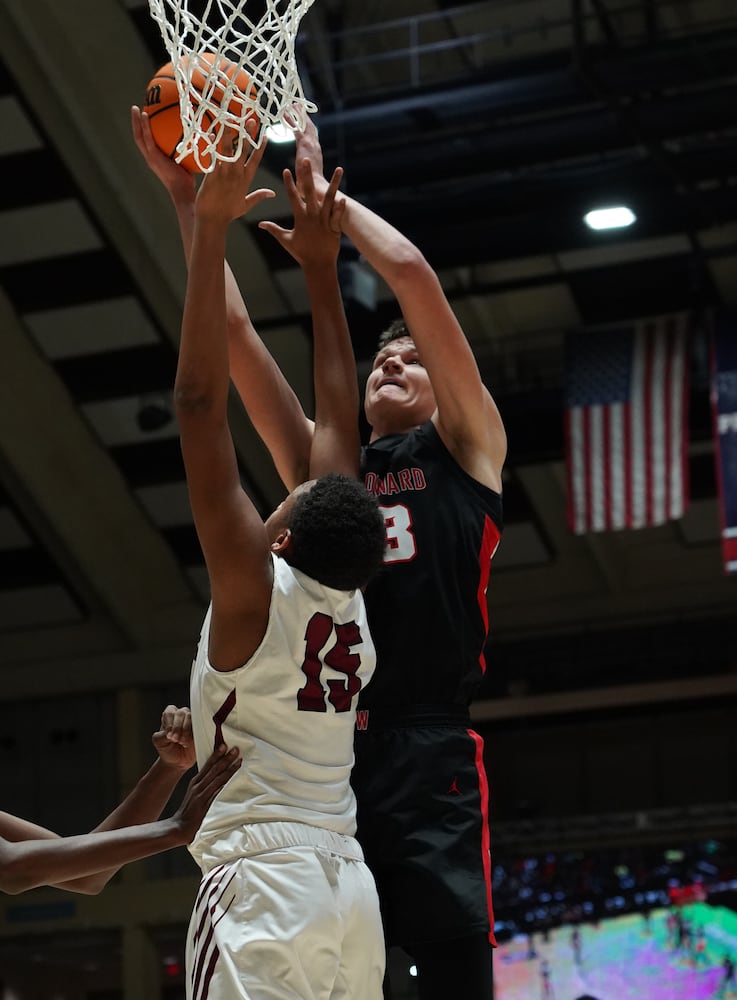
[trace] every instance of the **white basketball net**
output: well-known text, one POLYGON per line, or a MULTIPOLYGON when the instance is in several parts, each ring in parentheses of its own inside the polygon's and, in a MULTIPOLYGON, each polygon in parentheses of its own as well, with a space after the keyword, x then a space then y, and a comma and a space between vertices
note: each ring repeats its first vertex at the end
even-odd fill
POLYGON ((175 70, 184 135, 177 149, 177 163, 191 152, 202 173, 213 169, 217 159, 234 161, 242 155, 244 140, 256 147, 268 126, 280 125, 293 131, 305 129, 307 114, 317 111, 316 105, 305 99, 295 59, 295 44, 300 22, 315 0, 266 0, 266 11, 255 24, 245 13, 247 0, 207 0, 203 10, 202 0, 198 4, 201 17, 189 11, 190 0, 149 0, 150 14, 159 26, 165 46, 175 70), (255 114, 261 123, 253 139, 246 130, 246 121, 255 114), (238 86, 238 74, 243 69, 251 84, 245 91, 238 86), (222 142, 226 130, 235 130, 234 141, 222 142), (205 78, 201 93, 193 84, 193 73, 199 83, 205 78), (198 58, 199 53, 210 53, 206 59, 198 58))

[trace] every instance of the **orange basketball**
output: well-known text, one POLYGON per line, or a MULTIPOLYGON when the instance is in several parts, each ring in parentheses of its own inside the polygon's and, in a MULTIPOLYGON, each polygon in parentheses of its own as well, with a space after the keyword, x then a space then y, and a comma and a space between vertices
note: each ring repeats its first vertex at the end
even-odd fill
MULTIPOLYGON (((152 135, 158 147, 174 161, 177 154, 177 147, 184 136, 180 114, 179 96, 173 64, 169 62, 159 69, 147 85, 143 108, 149 117, 152 135)), ((255 92, 247 73, 226 60, 218 59, 218 67, 245 95, 254 96, 255 92)), ((192 74, 192 87, 201 93, 206 82, 207 74, 197 65, 192 74)), ((237 96, 232 96, 228 105, 228 111, 236 115, 242 115, 243 103, 237 96)), ((194 154, 190 153, 180 163, 192 173, 200 172, 194 154)), ((198 148, 203 166, 209 167, 210 159, 205 142, 200 139, 198 148)), ((211 99, 224 99, 224 85, 219 81, 214 87, 211 99)), ((197 55, 197 60, 212 65, 216 58, 212 53, 204 52, 197 55)), ((205 112, 202 123, 203 128, 211 126, 214 120, 213 116, 205 112)))

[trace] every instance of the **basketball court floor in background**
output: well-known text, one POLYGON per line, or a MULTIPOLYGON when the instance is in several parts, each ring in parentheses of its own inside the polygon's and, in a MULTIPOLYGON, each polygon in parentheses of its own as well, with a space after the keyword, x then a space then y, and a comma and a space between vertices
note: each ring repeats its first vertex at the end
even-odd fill
POLYGON ((534 936, 535 958, 528 958, 528 940, 526 936, 518 936, 498 948, 494 956, 494 980, 495 1000, 576 1000, 584 996, 601 1000, 703 1000, 719 996, 725 1000, 737 1000, 737 984, 720 994, 724 974, 721 966, 726 953, 737 962, 737 915, 724 908, 695 903, 685 911, 694 929, 703 927, 706 940, 705 958, 697 964, 682 952, 674 951, 666 925, 666 909, 654 910, 650 918, 650 932, 646 931, 643 915, 635 914, 603 920, 597 925, 581 924, 581 962, 576 965, 571 939, 571 926, 564 926, 550 933, 548 942, 544 942, 540 933, 534 936), (543 963, 546 959, 549 965, 549 987, 546 993, 543 975, 543 963))

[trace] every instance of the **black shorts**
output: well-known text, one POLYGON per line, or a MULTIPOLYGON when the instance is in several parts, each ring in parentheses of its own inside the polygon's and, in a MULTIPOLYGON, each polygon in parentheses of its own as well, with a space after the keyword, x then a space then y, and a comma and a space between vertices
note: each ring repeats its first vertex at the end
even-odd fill
POLYGON ((367 731, 357 731, 352 782, 358 802, 358 836, 377 884, 388 945, 411 947, 412 943, 440 941, 484 931, 494 945, 488 812, 488 789, 483 760, 483 740, 469 728, 466 712, 447 717, 422 713, 376 727, 370 718, 367 731))

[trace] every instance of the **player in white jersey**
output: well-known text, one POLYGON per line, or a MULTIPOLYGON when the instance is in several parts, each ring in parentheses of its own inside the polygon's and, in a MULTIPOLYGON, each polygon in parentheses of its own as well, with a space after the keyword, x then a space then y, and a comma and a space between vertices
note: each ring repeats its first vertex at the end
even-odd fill
POLYGON ((192 673, 191 688, 196 745, 204 752, 221 740, 240 748, 245 763, 215 801, 190 850, 205 874, 189 934, 190 965, 196 969, 193 996, 240 996, 236 993, 206 993, 207 968, 217 952, 224 979, 248 977, 243 996, 260 996, 266 970, 283 992, 262 995, 302 997, 379 997, 384 954, 374 886, 355 838, 355 802, 349 779, 352 764, 355 696, 372 674, 375 662, 360 591, 340 591, 323 586, 276 556, 269 622, 264 640, 245 666, 230 672, 216 671, 209 662, 210 611, 206 617, 192 673), (253 951, 253 961, 240 959, 253 951))
POLYGON ((303 201, 287 171, 284 182, 295 214, 294 230, 269 229, 302 266, 312 306, 315 329, 315 442, 310 457, 310 482, 300 485, 264 523, 242 487, 226 416, 229 380, 225 299, 225 249, 227 225, 274 192, 248 190, 263 153, 263 147, 234 163, 220 162, 204 180, 196 197, 188 283, 174 396, 193 515, 207 565, 212 595, 192 672, 192 714, 198 760, 223 739, 240 750, 244 765, 218 796, 192 847, 204 874, 187 937, 188 1000, 380 1000, 384 964, 383 936, 375 886, 355 837, 355 804, 349 781, 357 696, 373 671, 375 658, 359 590, 381 564, 385 541, 383 522, 376 503, 358 482, 357 386, 337 277, 340 200, 335 201, 341 173, 337 171, 322 207, 308 190, 303 201), (355 385, 355 398, 346 392, 346 381, 355 385))
POLYGON ((353 756, 353 735, 345 721, 357 694, 373 674, 375 655, 366 620, 361 592, 328 588, 276 557, 269 620, 264 640, 244 668, 228 672, 214 670, 208 660, 210 612, 206 616, 192 672, 190 685, 195 743, 204 755, 215 745, 239 746, 246 764, 217 798, 190 849, 199 863, 203 856, 222 861, 219 837, 224 831, 259 822, 299 822, 327 828, 340 835, 352 835, 355 829, 355 803, 349 780, 353 756))

